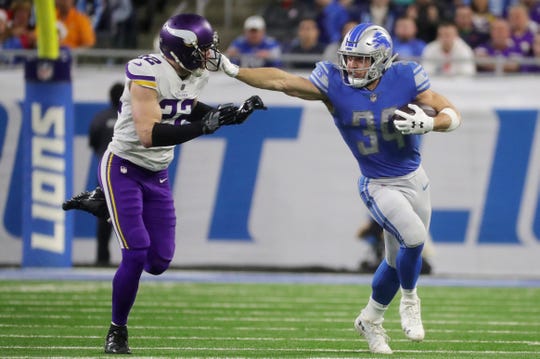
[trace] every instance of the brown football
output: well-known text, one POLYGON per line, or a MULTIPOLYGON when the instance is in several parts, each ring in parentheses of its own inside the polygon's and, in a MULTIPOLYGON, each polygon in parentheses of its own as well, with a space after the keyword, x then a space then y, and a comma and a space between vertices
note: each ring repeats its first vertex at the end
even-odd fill
MULTIPOLYGON (((415 101, 411 103, 414 104, 420 107, 426 114, 427 115, 431 117, 434 117, 437 113, 434 108, 431 107, 431 106, 420 103, 420 102, 415 101)), ((413 114, 415 112, 407 106, 409 105, 407 104, 403 106, 398 109, 402 111, 409 114, 413 114)), ((394 114, 393 119, 399 118, 397 119, 401 118, 400 117, 394 114)))

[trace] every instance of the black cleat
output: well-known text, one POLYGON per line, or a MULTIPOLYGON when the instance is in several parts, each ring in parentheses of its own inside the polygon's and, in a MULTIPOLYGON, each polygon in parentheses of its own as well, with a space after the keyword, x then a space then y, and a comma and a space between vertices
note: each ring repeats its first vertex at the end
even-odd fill
POLYGON ((106 339, 104 348, 104 352, 108 354, 132 354, 128 345, 128 333, 127 326, 117 326, 111 323, 106 339))
POLYGON ((99 218, 106 218, 106 219, 110 217, 108 211, 106 202, 104 194, 101 188, 98 186, 95 190, 91 191, 86 191, 79 194, 64 202, 62 206, 63 210, 68 211, 66 210, 77 209, 85 211, 99 218))

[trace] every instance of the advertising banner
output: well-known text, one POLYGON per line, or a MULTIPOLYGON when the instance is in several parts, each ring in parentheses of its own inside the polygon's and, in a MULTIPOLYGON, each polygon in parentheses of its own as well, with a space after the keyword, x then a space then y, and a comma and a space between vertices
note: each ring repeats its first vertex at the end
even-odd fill
MULTIPOLYGON (((173 266, 210 266, 295 268, 304 267, 355 270, 362 259, 369 255, 370 245, 356 238, 357 229, 370 219, 358 195, 357 184, 359 170, 323 103, 299 100, 279 93, 255 89, 220 74, 212 74, 209 84, 201 95, 201 100, 210 104, 233 102, 238 104, 252 95, 260 95, 269 110, 257 112, 243 126, 230 126, 177 147, 175 160, 170 168, 170 181, 174 191, 177 219, 177 244, 173 266)), ((433 210, 431 230, 434 246, 432 261, 435 273, 450 275, 540 276, 537 259, 540 255, 540 136, 538 96, 540 85, 538 78, 517 76, 493 78, 432 78, 432 89, 446 95, 461 111, 464 121, 462 127, 451 133, 430 133, 422 138, 423 165, 430 178, 433 210)), ((1 263, 21 263, 22 218, 20 179, 22 158, 18 133, 21 129, 21 114, 17 104, 22 98, 22 90, 0 88, 0 134, 6 133, 2 143, 0 201, 2 223, 0 227, 1 263)), ((88 146, 88 126, 94 114, 107 106, 108 89, 113 82, 123 81, 123 70, 119 68, 100 70, 79 69, 74 76, 74 138, 73 155, 73 193, 95 187, 97 162, 88 146)), ((74 263, 92 263, 95 259, 95 220, 89 213, 73 213, 75 237, 71 257, 74 263)), ((113 261, 117 262, 120 257, 113 234, 111 245, 113 261)), ((51 175, 42 187, 52 192, 51 175)), ((45 124, 46 109, 41 108, 40 117, 45 124)))

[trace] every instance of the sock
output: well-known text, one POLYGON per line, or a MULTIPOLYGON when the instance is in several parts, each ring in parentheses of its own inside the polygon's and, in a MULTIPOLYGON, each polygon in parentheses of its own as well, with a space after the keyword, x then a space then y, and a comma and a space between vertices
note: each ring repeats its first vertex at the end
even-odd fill
POLYGON ((374 322, 383 319, 384 314, 386 310, 388 307, 387 305, 383 305, 379 303, 372 298, 370 296, 370 298, 367 305, 366 306, 362 311, 362 317, 367 320, 374 322))
POLYGON ((409 301, 414 301, 418 300, 417 290, 416 288, 412 289, 403 289, 402 287, 401 291, 402 295, 402 300, 409 301))
POLYGON ((376 302, 386 306, 390 303, 399 289, 400 283, 396 269, 389 266, 385 258, 383 260, 377 269, 374 275, 372 282, 372 297, 376 302))
POLYGON ((127 324, 128 316, 136 297, 140 279, 146 258, 147 249, 132 250, 122 249, 122 261, 114 277, 112 284, 113 288, 112 293, 112 323, 118 326, 124 326, 127 324))
POLYGON ((397 276, 398 274, 400 284, 403 289, 414 289, 420 274, 422 259, 421 255, 423 247, 423 244, 413 248, 409 248, 403 247, 399 249, 396 259, 397 271, 397 276))

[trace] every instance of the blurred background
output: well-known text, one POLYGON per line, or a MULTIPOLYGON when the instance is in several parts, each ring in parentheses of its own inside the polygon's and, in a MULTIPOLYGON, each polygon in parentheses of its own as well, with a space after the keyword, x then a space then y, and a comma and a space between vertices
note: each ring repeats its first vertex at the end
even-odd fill
MULTIPOLYGON (((65 198, 96 186, 97 157, 89 143, 90 124, 97 114, 110 106, 110 90, 115 84, 124 82, 124 62, 142 54, 156 52, 156 37, 165 19, 177 13, 194 12, 206 16, 220 36, 220 49, 242 66, 275 66, 307 76, 318 60, 337 61, 336 53, 343 34, 356 23, 370 21, 390 30, 399 60, 419 61, 430 75, 433 89, 447 96, 461 110, 464 122, 459 130, 450 134, 429 134, 423 138, 424 165, 432 181, 433 216, 431 230, 433 244, 425 257, 431 274, 539 277, 540 233, 540 129, 538 125, 540 84, 540 1, 530 0, 472 0, 466 1, 392 0, 197 0, 187 1, 93 0, 55 0, 60 56, 70 62, 73 105, 72 141, 73 171, 65 179, 73 185, 59 188, 58 182, 43 180, 39 186, 50 209, 58 209, 65 198)), ((225 129, 178 147, 170 170, 177 211, 177 248, 173 266, 181 268, 241 268, 369 272, 381 254, 376 233, 361 231, 370 219, 359 198, 356 185, 359 171, 322 103, 304 101, 247 86, 220 73, 214 73, 200 100, 213 104, 228 102, 239 103, 255 93, 261 96, 270 110, 256 113, 242 128, 225 129)), ((36 54, 38 26, 33 3, 27 0, 0 1, 0 266, 25 266, 24 255, 25 208, 33 208, 24 195, 24 178, 36 179, 36 172, 26 172, 24 145, 29 139, 25 127, 25 63, 36 54)), ((69 266, 112 266, 118 263, 120 254, 113 235, 107 260, 97 258, 96 219, 85 213, 60 213, 43 224, 45 241, 65 241, 63 246, 53 248, 69 256, 69 266), (60 225, 66 219, 74 223, 65 238, 59 238, 60 225)), ((55 157, 55 147, 45 147, 34 168, 55 157)))

